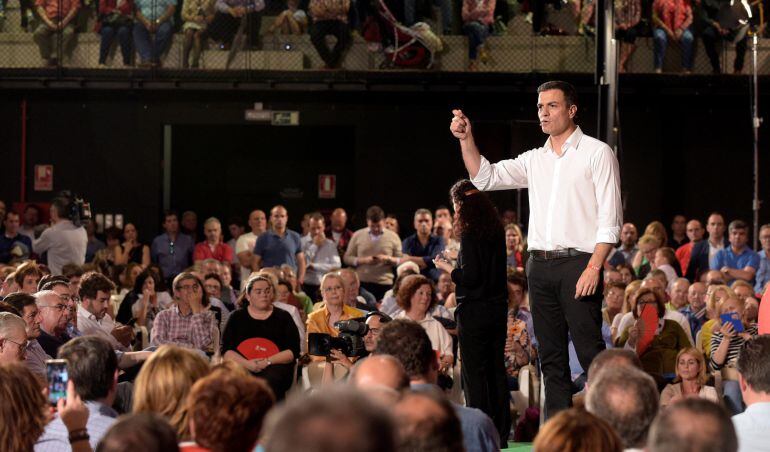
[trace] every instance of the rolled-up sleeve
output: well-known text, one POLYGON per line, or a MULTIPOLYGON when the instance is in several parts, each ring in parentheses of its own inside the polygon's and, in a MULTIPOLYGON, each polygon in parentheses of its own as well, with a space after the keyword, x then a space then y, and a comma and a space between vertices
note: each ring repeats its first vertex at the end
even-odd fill
POLYGON ((479 190, 485 191, 489 191, 528 187, 527 162, 530 156, 533 151, 528 151, 513 159, 503 160, 494 164, 490 164, 486 158, 481 156, 480 168, 476 176, 470 180, 479 190))
POLYGON ((617 243, 620 239, 620 232, 622 224, 622 206, 618 162, 612 150, 607 146, 603 146, 597 153, 592 163, 592 177, 595 191, 598 210, 597 221, 596 243, 617 243))

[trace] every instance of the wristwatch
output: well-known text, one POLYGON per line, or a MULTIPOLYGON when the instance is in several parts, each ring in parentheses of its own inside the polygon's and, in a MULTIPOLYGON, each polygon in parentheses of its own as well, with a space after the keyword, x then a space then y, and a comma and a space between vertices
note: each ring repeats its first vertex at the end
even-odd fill
POLYGON ((266 359, 266 364, 267 362, 268 366, 271 366, 273 364, 270 359, 266 359))

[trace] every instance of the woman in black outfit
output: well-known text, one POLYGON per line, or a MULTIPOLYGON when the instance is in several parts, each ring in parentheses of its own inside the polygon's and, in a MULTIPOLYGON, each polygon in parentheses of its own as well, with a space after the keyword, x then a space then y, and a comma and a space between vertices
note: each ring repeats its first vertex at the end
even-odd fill
POLYGON ((467 406, 482 409, 494 422, 501 437, 501 444, 507 444, 511 424, 504 355, 506 336, 507 307, 506 264, 507 257, 503 227, 496 210, 486 194, 479 191, 469 180, 461 180, 451 188, 450 195, 455 211, 455 230, 459 232, 461 246, 457 262, 457 268, 453 268, 444 257, 434 261, 439 269, 449 272, 456 285, 457 308, 455 314, 458 326, 460 351, 462 362, 462 378, 467 406))

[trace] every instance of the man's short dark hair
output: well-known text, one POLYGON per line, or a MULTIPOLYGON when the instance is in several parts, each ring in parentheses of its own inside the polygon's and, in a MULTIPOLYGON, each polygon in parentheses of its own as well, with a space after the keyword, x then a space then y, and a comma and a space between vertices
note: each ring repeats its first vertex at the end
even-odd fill
POLYGON ((655 419, 650 428, 647 450, 651 452, 735 452, 738 448, 738 441, 734 426, 730 417, 723 407, 708 400, 697 398, 686 398, 668 407, 655 419))
POLYGON ((229 217, 226 224, 229 228, 230 225, 235 225, 239 227, 245 227, 245 224, 243 220, 240 216, 232 216, 230 217, 229 217))
POLYGON ((728 230, 729 232, 735 230, 745 230, 749 229, 747 223, 742 220, 737 219, 739 220, 733 220, 733 221, 729 223, 728 230))
POLYGON ((441 409, 441 415, 437 416, 431 414, 408 412, 408 419, 403 419, 400 424, 398 446, 397 450, 404 452, 459 452, 465 450, 463 440, 461 423, 452 405, 439 390, 428 389, 405 394, 400 403, 408 402, 410 398, 418 399, 422 398, 434 403, 441 409))
POLYGON ((767 393, 770 394, 770 358, 770 335, 765 334, 751 339, 745 342, 741 350, 736 363, 738 370, 746 382, 754 391, 767 393))
POLYGON ((528 289, 528 285, 526 277, 524 273, 520 271, 516 270, 512 270, 507 272, 507 283, 520 286, 525 293, 528 289))
POLYGON ((429 337, 424 329, 418 324, 410 320, 398 319, 388 323, 382 327, 374 354, 392 355, 402 363, 408 376, 412 379, 420 378, 428 374, 432 366, 436 366, 436 356, 429 337))
POLYGON ((385 216, 383 209, 377 205, 373 205, 367 209, 366 214, 366 220, 374 222, 378 222, 383 220, 385 216))
POLYGON ((179 219, 179 216, 176 210, 166 210, 165 209, 163 219, 164 217, 164 223, 167 218, 172 216, 178 219, 179 219))
POLYGON ((23 292, 15 292, 6 296, 3 301, 11 306, 19 312, 23 314, 24 307, 36 304, 36 300, 34 296, 28 294, 23 292))
POLYGON ((615 349, 608 349, 604 350, 595 356, 590 365, 588 370, 587 377, 589 385, 598 376, 599 372, 611 365, 614 367, 625 364, 629 367, 633 367, 640 370, 642 369, 641 361, 636 353, 630 350, 617 348, 615 349))
POLYGON ((74 263, 68 263, 63 266, 61 272, 62 270, 62 276, 66 277, 66 278, 70 279, 74 277, 81 277, 84 273, 82 266, 74 263))
POLYGON ((617 432, 624 444, 625 448, 642 448, 645 444, 649 427, 657 414, 659 405, 659 394, 654 379, 642 371, 629 367, 603 369, 587 389, 586 406, 588 411, 606 421, 617 432))
POLYGON ((284 405, 270 412, 264 430, 269 433, 264 445, 266 450, 272 452, 321 452, 343 450, 366 452, 388 452, 396 450, 395 428, 389 414, 356 390, 348 387, 330 389, 314 393, 310 396, 291 399, 284 405))
POLYGON ((156 413, 144 412, 129 414, 118 419, 109 429, 96 448, 96 452, 131 452, 140 450, 144 452, 169 452, 178 450, 178 446, 176 433, 166 418, 156 413))
POLYGON ((577 92, 574 86, 568 82, 562 81, 551 81, 541 84, 537 89, 538 94, 544 91, 553 90, 559 90, 563 92, 566 103, 568 107, 573 105, 578 106, 578 97, 577 92))
POLYGON ((85 273, 82 277, 79 290, 79 295, 81 299, 87 298, 91 299, 95 299, 99 291, 110 293, 115 288, 115 284, 106 277, 100 273, 94 271, 85 273))
POLYGON ((77 394, 84 400, 88 401, 101 399, 106 397, 113 385, 117 366, 117 357, 110 343, 104 339, 94 336, 82 336, 69 341, 59 349, 58 357, 67 361, 69 377, 74 383, 77 394))

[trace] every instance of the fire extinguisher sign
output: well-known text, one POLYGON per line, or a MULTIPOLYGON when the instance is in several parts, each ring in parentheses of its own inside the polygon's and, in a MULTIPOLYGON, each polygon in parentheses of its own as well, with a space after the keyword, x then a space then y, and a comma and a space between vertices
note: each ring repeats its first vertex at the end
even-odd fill
POLYGON ((318 197, 321 199, 332 199, 336 198, 336 175, 319 175, 318 190, 318 197))

